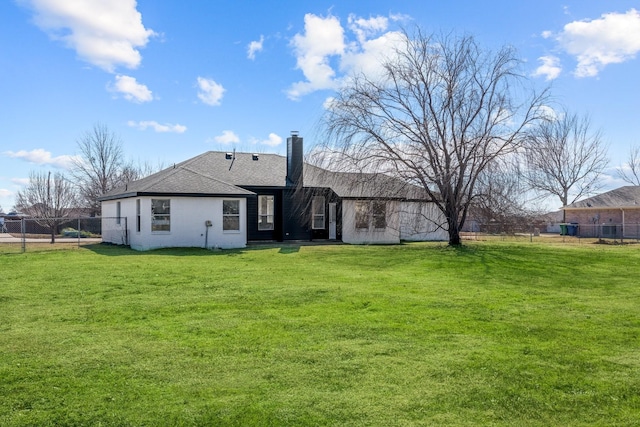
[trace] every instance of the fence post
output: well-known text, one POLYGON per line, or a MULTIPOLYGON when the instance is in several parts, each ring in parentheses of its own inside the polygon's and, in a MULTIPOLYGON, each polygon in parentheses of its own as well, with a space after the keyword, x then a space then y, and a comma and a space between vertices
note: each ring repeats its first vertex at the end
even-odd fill
POLYGON ((80 241, 81 235, 80 237, 81 232, 80 227, 80 217, 78 217, 77 220, 77 240, 78 248, 80 248, 80 241))
POLYGON ((21 245, 22 253, 25 253, 26 251, 26 235, 25 222, 25 218, 21 218, 21 245))

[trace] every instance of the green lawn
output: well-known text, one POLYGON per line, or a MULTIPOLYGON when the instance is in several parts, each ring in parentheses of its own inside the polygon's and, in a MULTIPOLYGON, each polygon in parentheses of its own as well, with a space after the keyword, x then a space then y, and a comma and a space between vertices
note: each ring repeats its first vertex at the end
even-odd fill
POLYGON ((0 255, 0 426, 193 426, 197 425, 342 426, 481 425, 534 426, 640 425, 640 245, 551 245, 485 242, 453 249, 441 244, 415 244, 392 246, 288 246, 212 252, 199 249, 135 252, 124 248, 96 245, 74 250, 0 255))

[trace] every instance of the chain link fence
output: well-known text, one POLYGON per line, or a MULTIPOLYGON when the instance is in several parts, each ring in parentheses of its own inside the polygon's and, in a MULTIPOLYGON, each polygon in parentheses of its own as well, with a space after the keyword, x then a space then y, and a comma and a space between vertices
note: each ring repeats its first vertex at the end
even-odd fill
MULTIPOLYGON (((72 249, 91 244, 101 243, 103 239, 109 242, 125 245, 129 245, 129 234, 127 218, 111 217, 82 217, 80 218, 53 218, 41 219, 37 218, 5 219, 4 226, 0 231, 0 254, 56 249, 72 249)), ((482 224, 471 221, 462 229, 461 236, 463 240, 489 241, 493 240, 506 241, 521 241, 559 243, 592 243, 615 244, 640 243, 640 223, 632 223, 580 224, 576 223, 556 224, 532 223, 496 223, 482 224)))
POLYGON ((548 224, 540 223, 496 223, 483 224, 471 222, 463 228, 461 235, 463 239, 472 240, 503 240, 572 243, 591 243, 614 244, 640 243, 640 223, 631 223, 619 224, 611 223, 599 224, 589 223, 585 224, 573 223, 548 224))
POLYGON ((120 241, 124 244, 128 244, 126 222, 126 218, 79 217, 77 218, 35 218, 5 219, 4 225, 0 231, 0 254, 24 252, 28 251, 58 249, 71 249, 81 247, 85 245, 101 243, 103 232, 120 233, 120 241))

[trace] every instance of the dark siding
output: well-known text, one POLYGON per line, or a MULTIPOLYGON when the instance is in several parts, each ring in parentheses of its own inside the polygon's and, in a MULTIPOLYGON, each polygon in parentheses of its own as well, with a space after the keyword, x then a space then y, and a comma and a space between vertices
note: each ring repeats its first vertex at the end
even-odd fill
POLYGON ((272 240, 281 241, 282 232, 280 224, 282 223, 282 211, 280 208, 282 197, 282 189, 277 189, 247 188, 258 194, 247 199, 247 227, 248 233, 247 238, 249 241, 268 240, 272 240), (274 230, 258 230, 258 195, 274 195, 274 230))
POLYGON ((339 198, 330 189, 304 189, 302 194, 291 188, 277 188, 243 187, 258 194, 247 199, 247 227, 248 233, 247 240, 252 241, 263 241, 268 240, 272 241, 328 239, 328 203, 337 203, 337 238, 341 239, 342 234, 341 223, 342 213, 342 206, 339 198), (262 231, 258 230, 258 195, 274 195, 274 230, 262 231), (320 230, 311 230, 311 201, 314 195, 325 195, 325 228, 320 230))
POLYGON ((283 240, 308 240, 311 238, 309 222, 309 214, 305 209, 306 203, 299 203, 299 194, 296 194, 296 190, 291 189, 289 190, 284 190, 283 195, 282 212, 283 210, 283 240))

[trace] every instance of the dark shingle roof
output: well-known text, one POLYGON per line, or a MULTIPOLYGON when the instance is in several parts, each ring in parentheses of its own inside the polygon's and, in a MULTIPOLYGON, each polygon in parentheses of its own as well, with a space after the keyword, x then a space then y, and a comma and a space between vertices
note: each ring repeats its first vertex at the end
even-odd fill
POLYGON ((640 186, 626 186, 594 196, 571 204, 566 207, 566 209, 580 208, 626 208, 635 207, 640 208, 640 186))
MULTIPOLYGON (((102 196, 100 200, 105 200, 149 194, 192 195, 224 195, 246 196, 254 193, 241 187, 286 187, 286 157, 274 154, 229 153, 209 151, 156 173, 113 190, 102 196)), ((385 175, 360 173, 332 172, 305 163, 303 181, 305 187, 331 188, 339 196, 345 198, 417 198, 422 195, 417 187, 409 185, 400 180, 385 175)))
POLYGON ((374 198, 397 199, 423 199, 427 196, 421 189, 398 179, 382 174, 362 173, 340 172, 333 172, 309 165, 305 165, 304 176, 304 182, 305 186, 314 187, 330 187, 340 198, 374 198))

